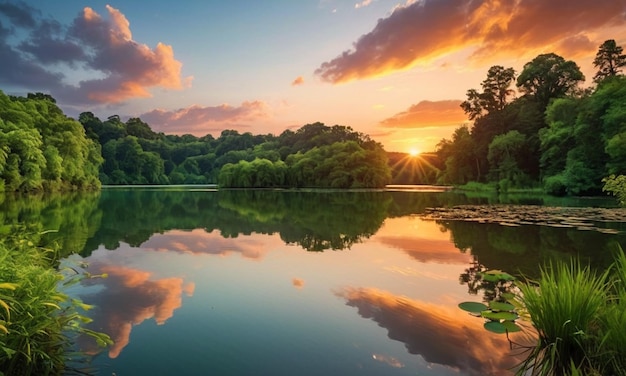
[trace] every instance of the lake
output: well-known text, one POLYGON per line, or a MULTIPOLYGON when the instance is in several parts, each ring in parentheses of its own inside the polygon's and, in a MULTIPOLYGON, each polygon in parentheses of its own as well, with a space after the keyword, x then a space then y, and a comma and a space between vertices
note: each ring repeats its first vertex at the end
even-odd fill
MULTIPOLYGON (((499 287, 480 279, 480 271, 495 269, 536 278, 541 263, 577 256, 599 269, 607 267, 618 244, 626 244, 625 212, 609 199, 563 199, 522 196, 484 197, 428 189, 365 191, 317 191, 217 190, 210 187, 154 188, 106 188, 97 193, 77 193, 21 199, 0 195, 0 214, 4 225, 20 222, 30 231, 56 230, 45 234, 46 240, 60 245, 66 254, 61 266, 82 269, 93 276, 70 288, 70 293, 97 307, 88 312, 93 321, 88 327, 109 334, 116 344, 104 351, 85 339, 78 339, 77 346, 93 355, 89 366, 99 375, 502 375, 522 359, 519 351, 511 351, 507 337, 486 331, 481 320, 457 308, 462 301, 481 301, 501 292, 499 287)), ((528 336, 511 336, 515 342, 528 343, 528 336)))

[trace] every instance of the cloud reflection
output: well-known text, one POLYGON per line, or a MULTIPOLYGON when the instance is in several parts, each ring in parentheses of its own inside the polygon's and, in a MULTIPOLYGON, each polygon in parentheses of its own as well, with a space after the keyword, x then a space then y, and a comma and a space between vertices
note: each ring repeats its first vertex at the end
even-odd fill
MULTIPOLYGON (((200 228, 192 231, 173 230, 163 234, 157 234, 151 237, 149 240, 142 244, 142 248, 159 251, 172 251, 180 253, 195 254, 209 254, 226 256, 232 253, 240 253, 244 258, 257 259, 262 259, 273 245, 265 234, 263 239, 256 239, 254 235, 238 238, 225 238, 217 232, 208 233, 200 228)), ((281 240, 280 244, 284 244, 281 240)))
POLYGON ((465 265, 472 261, 471 255, 467 254, 461 253, 459 249, 455 247, 453 243, 448 240, 440 239, 430 239, 406 236, 377 236, 376 240, 385 245, 402 250, 412 258, 423 263, 456 264, 465 265))
POLYGON ((468 375, 500 375, 505 370, 515 366, 520 360, 508 353, 509 343, 505 336, 493 335, 484 329, 482 320, 469 316, 461 310, 417 301, 372 288, 346 288, 336 294, 346 300, 347 305, 357 308, 360 316, 373 320, 380 326, 387 329, 389 338, 404 343, 409 353, 421 355, 427 362, 439 364, 459 370, 468 375))
MULTIPOLYGON (((84 284, 94 284, 103 285, 104 289, 84 299, 88 303, 95 301, 97 307, 91 315, 93 322, 88 325, 90 329, 105 332, 116 342, 109 349, 109 358, 116 358, 129 342, 132 326, 140 324, 144 321, 153 318, 159 326, 173 316, 175 310, 182 306, 182 297, 183 293, 189 296, 193 294, 195 287, 194 283, 184 283, 183 279, 176 277, 151 280, 151 273, 143 270, 96 261, 89 265, 90 272, 96 274, 105 273, 109 276, 103 279, 85 280, 84 284)), ((89 352, 96 352, 95 349, 88 349, 89 352)))

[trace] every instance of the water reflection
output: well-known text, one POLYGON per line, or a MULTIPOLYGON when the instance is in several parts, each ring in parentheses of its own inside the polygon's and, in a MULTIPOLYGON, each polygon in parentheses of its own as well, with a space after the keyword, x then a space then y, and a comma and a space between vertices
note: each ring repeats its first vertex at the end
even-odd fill
MULTIPOLYGON (((97 275, 106 274, 106 278, 83 279, 83 285, 93 287, 97 286, 96 292, 82 296, 85 302, 97 302, 96 307, 89 315, 93 320, 87 327, 93 330, 105 332, 114 340, 114 345, 108 349, 109 358, 116 358, 122 350, 129 343, 132 327, 140 324, 146 320, 153 319, 159 325, 163 324, 174 315, 174 311, 182 306, 182 299, 183 293, 189 296, 193 295, 195 287, 193 282, 185 283, 183 279, 178 277, 164 278, 154 278, 153 273, 142 269, 121 265, 118 258, 107 256, 89 259, 89 272, 97 275)), ((99 349, 84 337, 82 347, 95 354, 99 349)))
MULTIPOLYGON (((134 348, 129 340, 134 326, 163 325, 152 335, 174 341, 179 334, 178 362, 196 359, 198 367, 217 366, 221 360, 207 357, 208 348, 247 367, 241 373, 252 373, 251 358, 260 363, 277 356, 276 365, 288 358, 290 372, 303 364, 289 352, 298 347, 310 365, 314 359, 325 359, 310 374, 336 373, 345 363, 356 364, 374 374, 420 374, 433 363, 462 374, 496 374, 514 364, 505 338, 487 335, 480 319, 471 318, 455 307, 460 301, 496 297, 501 291, 480 281, 479 272, 491 268, 536 277, 539 265, 549 260, 581 256, 600 268, 612 262, 611 248, 626 243, 625 233, 607 234, 594 231, 528 225, 510 227, 487 223, 427 219, 426 208, 483 203, 483 199, 446 192, 333 192, 227 191, 205 192, 118 189, 99 193, 46 196, 21 201, 0 196, 0 218, 4 227, 22 223, 38 231, 57 230, 42 237, 42 241, 57 241, 65 251, 79 253, 87 260, 90 274, 108 273, 109 278, 86 280, 81 293, 86 303, 97 304, 90 329, 106 331, 116 342, 107 355, 117 360, 147 344, 154 348, 153 339, 139 339, 134 348), (368 320, 353 319, 354 308, 388 332, 381 336, 368 320), (428 365, 417 365, 411 354, 420 354, 428 365), (370 286, 366 288, 351 287, 333 294, 339 286, 370 286), (215 343, 207 344, 205 338, 216 338, 215 343), (183 314, 185 323, 174 323, 183 314), (347 252, 322 252, 332 250, 351 250, 347 252)), ((236 374, 233 363, 227 365, 224 373, 236 374)))
POLYGON ((512 368, 519 363, 520 359, 512 356, 505 351, 509 346, 508 340, 502 336, 486 335, 482 320, 468 321, 466 315, 460 310, 413 300, 384 291, 372 288, 346 288, 336 293, 345 299, 347 305, 357 308, 360 316, 374 321, 380 326, 387 329, 389 338, 404 343, 407 350, 412 354, 419 354, 428 362, 442 365, 459 370, 468 375, 500 375, 504 370, 512 368))

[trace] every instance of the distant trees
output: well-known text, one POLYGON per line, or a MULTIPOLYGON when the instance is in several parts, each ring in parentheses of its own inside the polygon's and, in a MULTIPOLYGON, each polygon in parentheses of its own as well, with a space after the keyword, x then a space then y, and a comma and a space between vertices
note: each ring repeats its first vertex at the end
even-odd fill
POLYGON ((199 138, 189 134, 180 136, 155 133, 141 119, 133 118, 124 123, 115 115, 102 122, 91 113, 85 112, 79 116, 87 134, 102 143, 102 156, 104 160, 99 179, 105 184, 196 184, 217 183, 223 187, 257 188, 262 187, 325 187, 332 188, 381 187, 390 182, 390 172, 386 153, 381 145, 371 140, 368 136, 354 131, 349 127, 335 125, 330 127, 320 123, 308 124, 295 131, 287 130, 278 136, 268 135, 254 135, 248 132, 241 134, 234 130, 224 130, 217 139, 209 135, 199 138))

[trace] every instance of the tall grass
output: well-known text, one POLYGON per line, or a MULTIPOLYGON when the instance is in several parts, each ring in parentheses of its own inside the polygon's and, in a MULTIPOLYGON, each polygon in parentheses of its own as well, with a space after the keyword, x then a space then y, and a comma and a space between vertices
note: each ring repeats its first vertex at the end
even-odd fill
MULTIPOLYGON (((82 331, 81 324, 90 320, 79 313, 79 307, 90 308, 77 300, 72 299, 59 290, 64 278, 54 267, 58 252, 51 248, 36 247, 37 235, 27 236, 10 233, 0 241, 0 375, 59 375, 64 369, 72 333, 82 331)), ((94 333, 101 343, 111 342, 107 337, 94 333)))
POLYGON ((593 375, 626 375, 626 257, 621 250, 614 265, 603 273, 593 271, 588 266, 584 267, 577 261, 550 264, 542 268, 539 280, 519 284, 521 294, 519 298, 523 312, 529 316, 538 334, 538 344, 530 350, 528 357, 519 370, 518 374, 547 375, 572 375, 576 374, 593 375))

